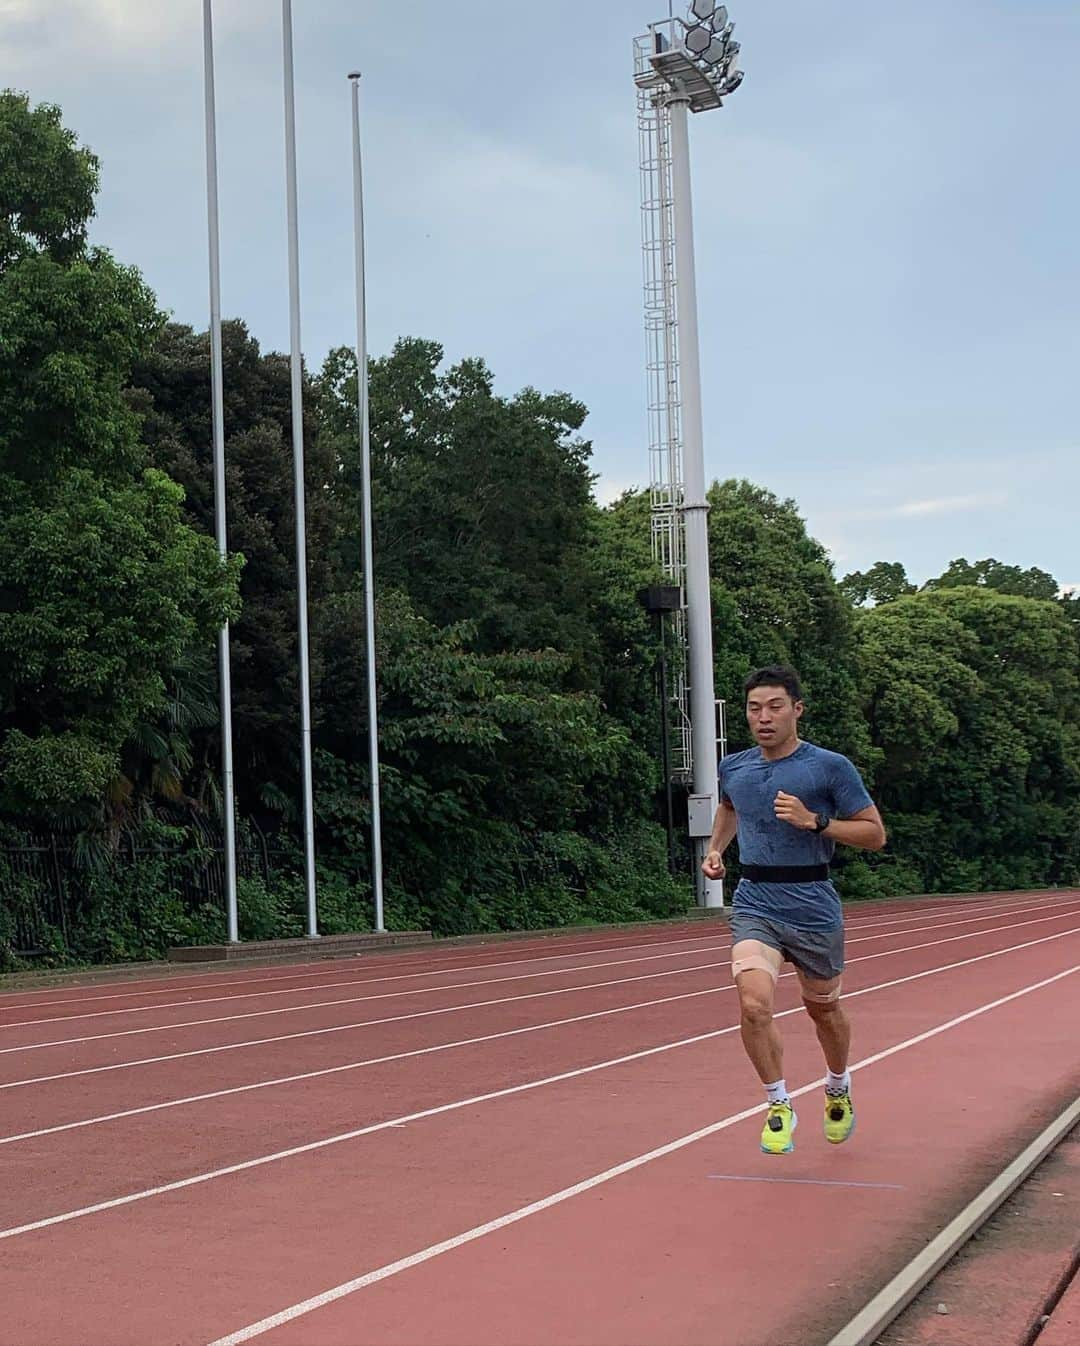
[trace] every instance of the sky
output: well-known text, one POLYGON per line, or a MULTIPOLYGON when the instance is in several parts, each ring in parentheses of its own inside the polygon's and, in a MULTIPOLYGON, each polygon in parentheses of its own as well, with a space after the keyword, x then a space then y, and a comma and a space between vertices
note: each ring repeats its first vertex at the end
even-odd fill
MULTIPOLYGON (((841 574, 898 559, 920 583, 961 555, 1047 569, 1064 584, 1080 583, 1076 538, 1080 477, 1080 262, 1075 241, 1080 204, 1074 71, 1080 67, 1080 6, 1073 0, 958 0, 922 7, 834 0, 733 0, 746 83, 721 109, 691 119, 707 477, 745 477, 795 501, 841 574)), ((355 338, 349 70, 362 70, 371 350, 380 355, 405 334, 441 341, 448 360, 483 355, 507 395, 526 385, 568 391, 587 404, 599 499, 648 482, 638 162, 631 39, 667 12, 667 0, 295 0, 303 342, 309 365, 355 338)), ((0 0, 0 64, 6 84, 63 108, 66 121, 103 160, 96 240, 142 270, 166 311, 199 328, 208 322, 200 0, 0 0)), ((218 77, 224 313, 242 318, 267 350, 289 346, 280 8, 278 0, 214 0, 218 77)))

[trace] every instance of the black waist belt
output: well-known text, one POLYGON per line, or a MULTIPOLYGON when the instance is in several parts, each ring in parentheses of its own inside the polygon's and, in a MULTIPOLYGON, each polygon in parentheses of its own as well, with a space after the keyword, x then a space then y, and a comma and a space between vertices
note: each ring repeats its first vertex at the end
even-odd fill
POLYGON ((806 866, 765 866, 746 864, 741 866, 742 878, 756 882, 793 883, 806 883, 829 880, 831 868, 826 864, 806 866))

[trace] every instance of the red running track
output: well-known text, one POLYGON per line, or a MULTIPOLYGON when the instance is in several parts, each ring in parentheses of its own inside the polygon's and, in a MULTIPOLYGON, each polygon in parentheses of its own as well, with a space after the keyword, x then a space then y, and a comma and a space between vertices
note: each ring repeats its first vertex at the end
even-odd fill
POLYGON ((844 1148, 827 1147, 820 1132, 820 1056, 791 975, 779 983, 789 1085, 800 1089, 796 1154, 780 1159, 759 1154, 760 1089, 741 1051, 724 928, 685 926, 436 949, 290 968, 201 973, 0 996, 0 1346, 148 1346, 256 1341, 271 1346, 481 1346, 822 1343, 1080 1090, 1080 891, 914 902, 862 909, 849 917, 846 990, 855 1027, 857 1136, 844 1148))

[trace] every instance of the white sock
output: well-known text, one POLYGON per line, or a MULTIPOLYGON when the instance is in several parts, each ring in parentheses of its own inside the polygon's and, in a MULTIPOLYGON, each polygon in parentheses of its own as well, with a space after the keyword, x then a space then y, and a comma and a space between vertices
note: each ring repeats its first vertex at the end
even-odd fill
POLYGON ((788 1093, 785 1080, 781 1079, 774 1083, 765 1086, 767 1091, 768 1101, 771 1104, 778 1104, 788 1102, 788 1093))
POLYGON ((826 1093, 840 1095, 850 1092, 851 1084, 850 1072, 846 1070, 841 1074, 834 1074, 831 1070, 827 1070, 826 1083, 826 1093))

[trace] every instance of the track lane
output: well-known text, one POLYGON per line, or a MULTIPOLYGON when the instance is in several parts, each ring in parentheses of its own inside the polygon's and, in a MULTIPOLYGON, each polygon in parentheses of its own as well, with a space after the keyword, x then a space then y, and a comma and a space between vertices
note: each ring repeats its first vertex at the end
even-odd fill
MULTIPOLYGON (((443 1232, 457 1233, 471 1216, 487 1220, 513 1200, 534 1200, 563 1178, 572 1181, 673 1133, 673 1117, 680 1128, 717 1117, 717 1089, 723 1092, 722 1112, 756 1103, 759 1095, 730 1033, 720 1056, 716 1038, 593 1074, 379 1134, 374 1165, 370 1138, 348 1143, 347 1152, 321 1150, 268 1169, 239 1174, 81 1221, 23 1236, 4 1244, 3 1278, 28 1272, 33 1259, 61 1259, 70 1272, 60 1293, 31 1319, 24 1298, 10 1298, 7 1326, 25 1346, 47 1339, 63 1339, 77 1305, 94 1305, 92 1322, 83 1317, 79 1341, 205 1341, 243 1320, 249 1303, 266 1313, 268 1285, 278 1305, 298 1286, 307 1295, 331 1282, 336 1268, 355 1275, 357 1262, 381 1266, 389 1252, 416 1250, 443 1232), (164 1287, 151 1279, 166 1265, 174 1282, 164 1287), (282 1212, 287 1212, 288 1238, 282 1239, 282 1212), (143 1294, 146 1283, 156 1283, 155 1295, 143 1294)), ((1061 954, 1077 948, 1076 936, 861 997, 856 1001, 860 1054, 897 1042, 897 1014, 911 1015, 926 1027, 943 1021, 950 1005, 984 1004, 989 967, 1000 994, 1065 964, 1061 954)), ((792 1056, 815 1060, 802 1014, 791 1017, 792 1056)), ((1036 1050, 1060 1053, 1068 1038, 1046 1034, 1036 1050)), ((1010 1040, 1026 1042, 1031 1028, 1027 1019, 1010 1040)), ((633 1234, 622 1218, 608 1234, 633 1234)), ((573 1260, 592 1271, 579 1245, 573 1260)), ((706 1243, 697 1224, 694 1254, 706 1243)), ((680 1230, 684 1257, 689 1226, 680 1230)), ((865 1157, 866 1149, 839 1152, 865 1157)), ((1061 1003, 1076 1005, 1073 991, 1061 1003)), ((450 1321, 436 1312, 431 1323, 450 1321)))
POLYGON ((638 1340, 661 1346, 707 1341, 713 1346, 820 1346, 996 1169, 1051 1117, 1080 1080, 1080 1068, 1065 1082, 1053 1073, 1054 1053, 1068 1043, 1062 1034, 1039 1043, 1038 1024, 1050 1016, 1062 1022, 1077 1003, 1077 973, 855 1073, 861 1125, 875 1137, 875 1145, 831 1150, 818 1131, 816 1086, 800 1104, 804 1125, 796 1153, 779 1161, 755 1152, 760 1114, 608 1183, 399 1272, 383 1261, 388 1276, 329 1303, 275 1328, 224 1333, 213 1346, 350 1346, 362 1337, 366 1346, 498 1346, 528 1340, 610 1346, 638 1340), (1014 1086, 1009 1062, 992 1049, 998 1037, 1032 1043, 1032 1064, 1044 1074, 1017 1091, 1015 1110, 995 1107, 991 1099, 1014 1086), (911 1078, 923 1074, 952 1080, 951 1092, 913 1093, 911 1078), (958 1109, 965 1113, 966 1129, 949 1124, 958 1109), (932 1128, 937 1143, 926 1145, 924 1128, 932 1128))
MULTIPOLYGON (((586 988, 599 990, 616 985, 661 987, 682 979, 669 970, 658 974, 638 973, 633 980, 626 978, 532 991, 519 990, 508 996, 454 1001, 441 1008, 405 1008, 403 1013, 370 1012, 362 1017, 345 1017, 320 1009, 306 1027, 288 1025, 286 1031, 271 1031, 263 1036, 244 1035, 242 1025, 229 1025, 204 1037, 205 1045, 192 1044, 187 1032, 171 1041, 127 1037, 130 1055, 117 1059, 116 1043, 102 1041, 86 1046, 32 1045, 25 1050, 0 1053, 0 1095, 19 1089, 49 1084, 62 1088, 64 1079, 82 1079, 84 1087, 96 1077, 116 1077, 120 1072, 165 1069, 180 1062, 195 1062, 203 1058, 212 1070, 227 1056, 230 1065, 241 1054, 281 1048, 289 1058, 293 1049, 325 1038, 328 1051, 344 1050, 355 1034, 383 1030, 382 1037, 388 1025, 449 1022, 460 1013, 486 1009, 491 1013, 516 1002, 555 1003, 586 988), (151 1054, 145 1054, 144 1041, 152 1046, 151 1054)), ((905 941, 899 935, 887 940, 880 935, 854 936, 849 942, 853 958, 866 958, 870 948, 883 953, 891 947, 925 947, 963 944, 968 935, 1060 929, 1072 914, 1064 911, 1056 918, 1030 917, 956 935, 932 930, 919 934, 919 926, 909 930, 905 941)), ((699 967, 703 971, 717 971, 719 984, 729 983, 726 955, 699 967)), ((649 999, 635 993, 633 999, 649 999)), ((277 1074, 290 1072, 278 1067, 277 1074)))
MULTIPOLYGON (((268 991, 287 988, 296 980, 312 987, 344 977, 350 968, 357 968, 357 977, 371 984, 448 976, 461 971, 474 971, 565 960, 569 968, 577 958, 695 943, 716 938, 727 929, 719 921, 700 933, 676 934, 665 927, 652 927, 591 940, 586 937, 543 937, 544 954, 525 955, 537 945, 536 939, 501 942, 496 946, 477 946, 472 958, 456 953, 466 961, 452 963, 456 950, 436 946, 415 954, 364 954, 355 958, 293 965, 288 969, 233 969, 217 974, 202 972, 203 980, 182 980, 183 973, 168 977, 168 985, 161 986, 162 976, 141 983, 124 980, 125 990, 86 994, 83 986, 36 992, 38 998, 8 1000, 8 996, 30 996, 30 992, 0 993, 0 1028, 6 1027, 15 1011, 51 1010, 69 1013, 70 1007, 147 999, 147 1009, 160 1002, 155 998, 191 994, 193 1004, 201 990, 214 994, 234 986, 244 995, 262 986, 268 991)), ((919 903, 891 904, 875 904, 848 917, 848 926, 883 926, 980 911, 1002 910, 1044 901, 1063 901, 1080 899, 1080 890, 1055 890, 1043 893, 988 896, 960 900, 926 899, 919 903)), ((674 927, 681 932, 694 929, 689 925, 674 927)))
MULTIPOLYGON (((567 981, 567 986, 584 985, 589 974, 602 975, 605 969, 630 969, 657 962, 675 971, 693 954, 681 953, 641 954, 604 962, 581 964, 573 968, 534 970, 493 978, 454 982, 443 985, 374 991, 361 987, 361 994, 354 994, 350 983, 328 997, 314 1000, 310 994, 300 995, 298 1004, 264 1003, 256 1006, 245 1000, 235 1013, 229 1013, 231 1001, 220 1007, 213 1004, 203 1017, 185 1017, 186 1007, 153 1007, 142 1012, 148 1023, 126 1021, 118 1026, 91 1022, 84 1027, 77 1023, 67 1030, 68 1036, 51 1035, 44 1021, 10 1025, 0 1038, 0 1077, 5 1058, 47 1048, 77 1047, 89 1043, 139 1037, 171 1031, 241 1023, 326 1010, 330 1022, 336 1006, 389 1002, 397 998, 447 997, 447 1003, 456 1003, 457 993, 478 992, 486 986, 521 986, 526 994, 530 980, 538 979, 547 985, 553 977, 582 978, 567 981)), ((1080 910, 1080 902, 1067 906, 1055 902, 1009 912, 1005 921, 997 912, 988 917, 977 915, 904 927, 903 932, 883 931, 862 934, 860 927, 848 933, 849 945, 885 939, 891 934, 953 929, 962 932, 983 920, 996 920, 1000 928, 1013 928, 1019 920, 1053 919, 1054 913, 1080 910)), ((730 939, 708 943, 695 950, 696 956, 720 954, 730 948, 730 939)), ((463 994, 460 1003, 470 1003, 472 997, 463 994)), ((436 1008, 444 1008, 435 999, 436 1008)))
MULTIPOLYGON (((652 1033, 655 1017, 681 1023, 686 1015, 701 1021, 734 1013, 734 995, 725 961, 683 976, 603 983, 565 995, 544 993, 467 1010, 457 1007, 449 1015, 372 1019, 337 1034, 318 1027, 308 1039, 292 1037, 236 1051, 205 1047, 179 1059, 144 1058, 63 1072, 56 1078, 32 1075, 0 1085, 4 1116, 0 1152, 18 1135, 129 1111, 162 1110, 171 1101, 256 1090, 277 1079, 284 1082, 258 1100, 271 1114, 287 1106, 277 1089, 306 1098, 318 1077, 362 1094, 378 1085, 366 1072, 398 1053, 404 1058, 458 1051, 461 1044, 491 1043, 497 1052, 548 1051, 545 1045, 513 1039, 591 1021, 591 1035, 652 1033)), ((982 952, 1080 924, 1065 913, 1047 925, 1043 918, 963 935, 920 936, 910 931, 904 944, 897 935, 884 950, 876 936, 852 947, 852 973, 865 964, 867 976, 878 977, 883 960, 959 957, 959 951, 982 952)), ((796 996, 794 977, 789 971, 780 983, 796 996)))
MULTIPOLYGON (((672 1037, 681 1022, 691 1038, 701 1036, 702 1022, 693 1000, 662 1012, 646 1011, 644 1024, 633 1014, 616 1021, 591 1021, 582 1031, 542 1033, 528 1040, 529 1054, 522 1054, 520 1038, 431 1058, 423 1074, 407 1061, 378 1066, 365 1073, 363 1092, 341 1089, 334 1078, 279 1091, 273 1111, 262 1111, 263 1100, 247 1094, 195 1105, 179 1127, 175 1116, 165 1112, 12 1146, 3 1154, 8 1183, 0 1192, 0 1219, 9 1233, 29 1210, 34 1221, 116 1197, 115 1154, 125 1154, 124 1186, 152 1193, 158 1186, 187 1183, 196 1155, 213 1155, 215 1171, 236 1164, 260 1168, 262 1159, 252 1160, 252 1136, 260 1138, 264 1153, 278 1154, 300 1146, 315 1154, 325 1148, 351 1144, 356 1129, 376 1128, 382 1136, 420 1110, 458 1111, 462 1079, 467 1079, 467 1098, 534 1092, 533 1081, 572 1071, 575 1079, 599 1078, 630 1050, 630 1033, 641 1033, 639 1052, 666 1055, 683 1050, 684 1039, 672 1037), (50 1144, 61 1159, 49 1162, 50 1144)), ((850 997, 882 995, 881 982, 917 985, 931 975, 935 1008, 961 1000, 972 977, 982 976, 987 957, 1010 970, 1047 956, 1048 947, 1080 947, 1079 928, 1070 935, 1049 936, 1022 946, 1010 946, 999 936, 988 954, 967 947, 953 952, 965 955, 957 966, 929 959, 934 970, 926 974, 927 952, 890 957, 886 968, 872 961, 861 984, 853 984, 850 997)), ((704 1036, 740 1053, 733 1023, 719 1030, 706 1027, 704 1036)), ((789 981, 784 992, 791 1002, 787 1012, 802 1018, 795 986, 789 981)))

